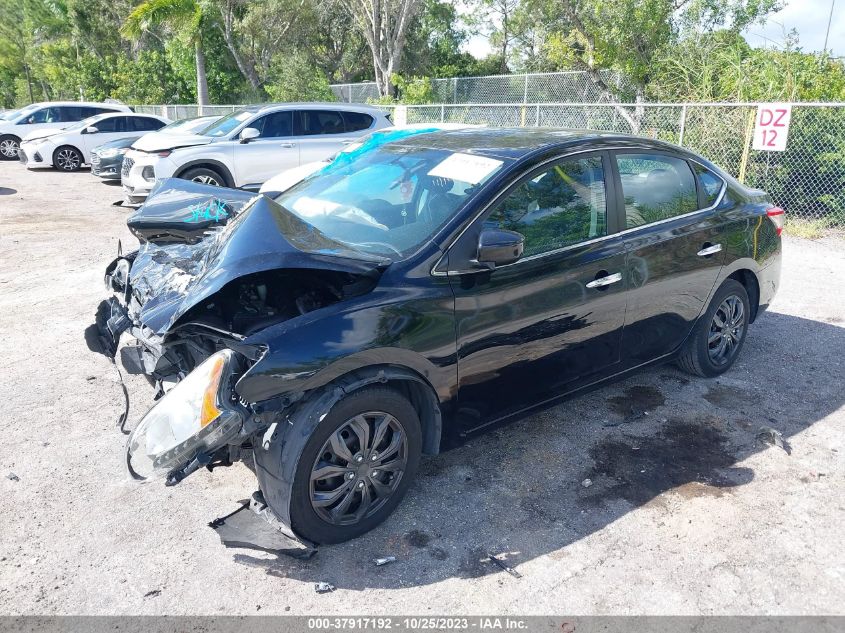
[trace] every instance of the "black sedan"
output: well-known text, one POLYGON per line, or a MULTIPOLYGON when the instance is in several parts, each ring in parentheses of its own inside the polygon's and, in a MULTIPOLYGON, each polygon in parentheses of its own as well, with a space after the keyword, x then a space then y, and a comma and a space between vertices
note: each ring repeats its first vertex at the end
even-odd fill
POLYGON ((436 454, 484 429, 558 402, 561 398, 655 363, 673 361, 695 376, 716 376, 728 370, 739 356, 750 325, 772 300, 779 282, 783 214, 763 191, 749 189, 703 158, 668 143, 619 135, 539 129, 468 129, 409 136, 338 160, 274 199, 178 181, 165 181, 129 224, 142 243, 139 250, 114 260, 105 277, 115 295, 101 306, 99 325, 110 353, 124 331, 132 341, 120 351, 126 369, 147 375, 160 391, 160 399, 131 434, 127 456, 130 472, 139 479, 161 475, 172 485, 200 468, 253 457, 260 490, 273 515, 295 535, 323 543, 344 541, 375 527, 391 513, 413 481, 422 454, 436 454))
POLYGON ((121 168, 124 155, 135 141, 142 135, 135 135, 110 141, 94 148, 91 153, 91 173, 105 180, 119 180, 121 176, 121 168))

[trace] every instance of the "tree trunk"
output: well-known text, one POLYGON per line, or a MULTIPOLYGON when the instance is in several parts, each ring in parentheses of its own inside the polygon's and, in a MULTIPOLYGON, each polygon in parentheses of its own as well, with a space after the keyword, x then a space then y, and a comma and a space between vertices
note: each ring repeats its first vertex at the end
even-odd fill
POLYGON ((197 37, 195 44, 195 56, 197 83, 197 92, 198 114, 203 115, 203 106, 208 104, 208 89, 205 63, 205 59, 201 37, 197 37))
POLYGON ((35 100, 33 94, 32 82, 31 78, 30 71, 28 64, 24 64, 24 67, 27 81, 30 103, 33 103, 35 100))

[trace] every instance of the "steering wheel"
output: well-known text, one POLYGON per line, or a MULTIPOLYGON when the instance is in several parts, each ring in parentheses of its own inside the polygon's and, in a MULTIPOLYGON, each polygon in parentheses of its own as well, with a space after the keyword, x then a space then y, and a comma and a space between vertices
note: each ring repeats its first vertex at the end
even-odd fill
POLYGON ((359 242, 359 244, 366 246, 378 246, 385 247, 392 251, 401 257, 403 253, 391 245, 387 243, 383 242, 370 241, 368 242, 359 242))

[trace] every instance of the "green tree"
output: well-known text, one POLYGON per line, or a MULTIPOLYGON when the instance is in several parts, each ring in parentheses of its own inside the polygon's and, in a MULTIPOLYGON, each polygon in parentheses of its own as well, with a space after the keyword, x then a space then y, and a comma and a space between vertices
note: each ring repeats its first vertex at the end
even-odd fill
POLYGON ((209 19, 206 6, 200 0, 143 0, 126 19, 121 32, 131 40, 137 41, 154 26, 166 25, 172 27, 175 32, 193 45, 196 75, 197 102, 200 106, 208 104, 208 89, 205 54, 203 43, 203 32, 208 26, 209 19))
POLYGON ((335 101, 335 97, 323 72, 311 62, 303 52, 291 54, 281 54, 275 57, 271 65, 270 80, 265 85, 265 89, 272 100, 284 102, 301 101, 335 101))

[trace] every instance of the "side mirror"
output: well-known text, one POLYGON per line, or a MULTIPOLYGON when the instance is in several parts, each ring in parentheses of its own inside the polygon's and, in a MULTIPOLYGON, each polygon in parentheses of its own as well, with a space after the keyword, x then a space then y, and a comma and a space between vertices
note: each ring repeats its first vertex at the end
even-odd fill
POLYGON ((240 143, 247 143, 251 140, 256 138, 260 136, 260 132, 258 129, 249 127, 244 129, 239 133, 240 143))
POLYGON ((491 269, 516 262, 521 258, 524 248, 524 236, 517 232, 501 229, 493 229, 489 228, 483 230, 479 236, 477 258, 479 264, 491 269))
POLYGON ((89 126, 85 128, 85 133, 88 134, 94 134, 99 133, 99 129, 97 127, 93 126, 89 126))

